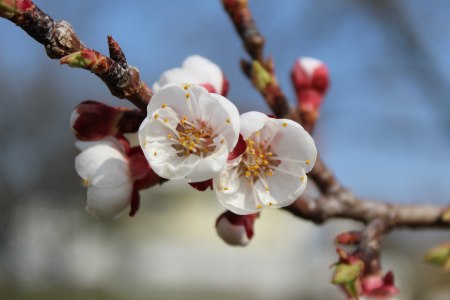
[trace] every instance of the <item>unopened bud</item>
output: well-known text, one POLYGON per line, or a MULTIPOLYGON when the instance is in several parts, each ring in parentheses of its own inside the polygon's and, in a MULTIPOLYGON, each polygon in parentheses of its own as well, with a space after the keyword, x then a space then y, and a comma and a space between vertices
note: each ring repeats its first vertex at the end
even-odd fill
POLYGON ((308 57, 303 57, 296 60, 292 70, 291 77, 295 90, 302 120, 307 126, 312 128, 319 115, 322 102, 329 85, 329 74, 326 65, 322 62, 316 59, 308 57))
POLYGON ((394 296, 399 293, 399 289, 395 286, 394 277, 393 273, 389 270, 383 278, 381 275, 371 275, 367 276, 362 279, 363 294, 368 297, 372 299, 372 298, 379 299, 390 299, 394 296))
POLYGON ((444 267, 445 272, 450 270, 450 242, 448 242, 433 248, 429 250, 424 259, 427 262, 436 265, 444 267))
POLYGON ((98 140, 108 136, 112 136, 125 133, 136 132, 138 129, 140 124, 145 117, 143 113, 137 110, 133 110, 126 108, 121 108, 111 107, 102 103, 88 100, 81 103, 75 108, 71 116, 71 126, 78 140, 89 141, 98 140))
POLYGON ((357 231, 348 231, 350 232, 345 232, 338 235, 335 239, 335 243, 345 245, 355 245, 360 243, 361 239, 361 232, 357 231))
POLYGON ((254 84, 260 92, 263 92, 267 86, 267 85, 271 83, 273 79, 271 74, 261 65, 261 63, 255 60, 252 64, 251 73, 251 77, 254 84))
POLYGON ((27 10, 33 6, 33 4, 31 0, 0 0, 0 17, 8 18, 8 19, 13 17, 14 15, 18 14, 22 14, 27 10))
POLYGON ((332 266, 335 270, 332 277, 331 282, 332 283, 339 286, 349 298, 353 298, 358 299, 362 290, 361 282, 361 278, 364 271, 364 262, 360 259, 356 257, 349 254, 341 248, 336 248, 337 252, 339 256, 339 261, 332 266))
POLYGON ((218 234, 222 239, 225 243, 235 246, 244 246, 248 245, 254 234, 254 223, 258 215, 258 214, 243 215, 239 215, 235 214, 230 211, 226 211, 217 218, 216 225, 216 229, 218 234))

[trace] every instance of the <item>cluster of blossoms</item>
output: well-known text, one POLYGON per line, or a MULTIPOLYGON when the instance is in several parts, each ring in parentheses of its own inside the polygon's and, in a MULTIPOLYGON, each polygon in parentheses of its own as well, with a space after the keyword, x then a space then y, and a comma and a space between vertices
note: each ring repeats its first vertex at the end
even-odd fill
POLYGON ((182 179, 198 190, 213 189, 220 203, 228 210, 218 218, 216 225, 219 235, 230 244, 245 245, 252 238, 254 221, 261 210, 268 207, 278 208, 288 206, 302 194, 307 184, 307 174, 314 165, 317 154, 313 139, 298 123, 285 119, 277 119, 258 112, 248 112, 240 115, 234 104, 225 97, 229 84, 219 67, 205 58, 198 56, 191 56, 184 61, 182 67, 165 71, 153 87, 155 92, 145 113, 124 108, 115 108, 93 101, 85 101, 76 108, 71 119, 71 125, 78 139, 77 145, 82 152, 76 157, 76 170, 88 189, 87 210, 96 217, 116 218, 130 205, 130 215, 134 215, 139 205, 139 190, 167 180, 182 179), (140 147, 131 147, 124 134, 138 131, 140 147))

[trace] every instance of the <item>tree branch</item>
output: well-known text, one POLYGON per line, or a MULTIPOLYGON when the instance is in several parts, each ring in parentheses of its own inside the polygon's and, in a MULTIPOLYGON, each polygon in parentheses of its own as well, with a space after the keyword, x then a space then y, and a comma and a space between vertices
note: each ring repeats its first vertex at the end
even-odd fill
POLYGON ((292 119, 297 119, 296 115, 291 110, 289 103, 280 86, 274 72, 274 66, 271 58, 267 59, 264 58, 264 38, 260 33, 253 19, 247 0, 222 0, 222 3, 243 43, 246 50, 253 62, 241 61, 241 67, 244 72, 265 99, 267 104, 277 117, 282 118, 289 116, 292 119))
POLYGON ((298 199, 291 206, 284 208, 296 216, 313 222, 317 224, 322 224, 331 219, 337 218, 350 219, 367 224, 376 219, 383 219, 387 226, 387 231, 394 228, 441 228, 450 229, 450 222, 444 218, 447 208, 436 205, 396 205, 378 201, 358 198, 349 191, 345 189, 341 189, 338 193, 331 194, 312 199, 305 196, 298 199))
POLYGON ((109 36, 108 40, 110 52, 110 57, 105 56, 93 50, 87 49, 79 38, 70 24, 65 21, 55 21, 48 15, 40 9, 30 0, 0 0, 0 16, 9 20, 21 28, 39 43, 44 45, 47 55, 53 59, 62 59, 62 63, 69 63, 67 57, 77 58, 81 65, 70 65, 76 67, 81 67, 89 70, 103 80, 113 95, 121 99, 127 99, 144 111, 152 95, 151 91, 145 83, 140 78, 139 72, 136 68, 128 66, 124 55, 118 44, 109 36), (85 61, 86 54, 89 54, 88 59, 96 58, 96 61, 85 61))
MULTIPOLYGON (((309 220, 317 224, 321 224, 332 218, 339 218, 352 219, 367 224, 376 219, 384 220, 390 229, 397 227, 422 228, 450 228, 450 222, 443 219, 447 208, 430 205, 394 205, 387 203, 362 199, 355 196, 348 190, 343 188, 333 173, 325 164, 319 156, 309 176, 319 189, 322 195, 316 199, 300 198, 290 206, 285 208, 296 216, 309 220)), ((273 69, 273 63, 271 59, 265 60, 263 56, 264 38, 257 28, 248 5, 248 0, 222 0, 222 3, 243 43, 247 52, 253 60, 253 64, 242 60, 241 65, 244 72, 252 82, 255 88, 259 90, 275 115, 281 118, 289 118, 302 123, 299 114, 292 111, 285 96, 277 82, 273 69)))

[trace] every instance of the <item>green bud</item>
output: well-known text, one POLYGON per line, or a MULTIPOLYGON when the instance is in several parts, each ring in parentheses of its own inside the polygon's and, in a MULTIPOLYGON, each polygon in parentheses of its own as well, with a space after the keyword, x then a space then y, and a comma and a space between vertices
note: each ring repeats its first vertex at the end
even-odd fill
POLYGON ((259 91, 263 91, 266 87, 272 80, 272 76, 271 75, 258 61, 254 60, 252 64, 252 69, 251 73, 252 79, 256 86, 259 91))

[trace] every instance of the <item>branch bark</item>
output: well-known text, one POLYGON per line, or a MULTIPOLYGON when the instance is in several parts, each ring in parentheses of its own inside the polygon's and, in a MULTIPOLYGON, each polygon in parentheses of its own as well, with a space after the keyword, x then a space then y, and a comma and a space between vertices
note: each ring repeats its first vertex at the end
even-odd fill
POLYGON ((87 52, 95 54, 101 64, 97 63, 94 68, 86 62, 83 66, 76 65, 75 67, 82 67, 89 70, 103 80, 113 95, 121 99, 127 99, 144 111, 152 95, 151 91, 145 82, 141 80, 139 72, 136 68, 128 66, 124 55, 117 42, 110 37, 108 39, 110 54, 110 58, 93 50, 87 49, 75 32, 72 26, 67 21, 55 21, 47 14, 40 9, 30 0, 0 0, 0 16, 9 20, 21 28, 38 42, 44 46, 48 56, 53 59, 63 59, 69 56, 79 54, 79 56, 87 52))

